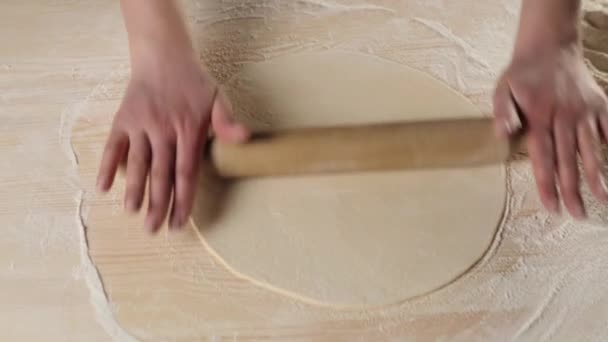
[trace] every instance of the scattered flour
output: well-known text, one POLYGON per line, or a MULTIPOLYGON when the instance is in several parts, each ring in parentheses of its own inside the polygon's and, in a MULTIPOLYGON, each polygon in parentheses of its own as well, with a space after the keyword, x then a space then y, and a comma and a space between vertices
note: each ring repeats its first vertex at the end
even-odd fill
POLYGON ((77 203, 78 207, 76 218, 79 229, 81 258, 81 268, 77 274, 83 276, 90 291, 90 301, 97 314, 97 319, 100 324, 111 337, 116 341, 138 341, 133 337, 126 330, 119 325, 114 316, 114 310, 108 299, 107 293, 105 291, 101 276, 92 259, 89 253, 89 246, 87 238, 87 228, 85 222, 87 215, 83 208, 85 192, 81 191, 75 199, 77 203))
MULTIPOLYGON (((297 302, 287 306, 268 319, 278 324, 289 322, 290 317, 313 320, 322 317, 328 320, 359 320, 365 322, 378 322, 377 331, 388 336, 413 320, 409 313, 415 312, 421 315, 442 315, 447 307, 458 307, 475 318, 475 322, 451 336, 454 341, 467 341, 485 339, 548 341, 558 336, 563 340, 600 340, 606 333, 605 321, 595 319, 599 315, 605 318, 605 308, 608 304, 605 287, 608 282, 608 214, 603 207, 590 200, 589 191, 584 192, 589 204, 591 218, 587 223, 576 222, 566 217, 550 217, 540 208, 530 167, 525 163, 515 162, 509 167, 508 186, 510 196, 504 222, 490 251, 485 258, 458 282, 433 294, 381 310, 365 312, 314 312, 309 314, 297 302)), ((205 1, 194 2, 190 16, 197 32, 220 32, 226 36, 216 41, 203 34, 195 36, 202 49, 201 56, 220 80, 225 80, 238 71, 240 64, 304 50, 340 49, 366 52, 429 72, 467 95, 483 109, 488 110, 492 84, 489 80, 499 74, 509 55, 502 50, 511 44, 519 1, 500 0, 495 15, 499 20, 480 20, 477 32, 464 34, 462 30, 426 16, 411 17, 405 4, 378 6, 359 1, 354 6, 344 1, 307 0, 297 2, 297 6, 275 1, 266 1, 260 6, 241 6, 236 1, 223 1, 217 6, 205 1), (278 12, 286 17, 297 18, 300 7, 305 7, 306 20, 296 20, 291 34, 271 31, 278 26, 270 20, 278 12), (416 23, 434 32, 435 36, 424 36, 423 40, 406 34, 426 34, 411 23, 416 23), (334 17, 340 25, 330 28, 325 18, 334 17), (365 30, 359 29, 363 17, 371 23, 365 30), (239 25, 233 22, 243 19, 243 29, 229 29, 239 25), (370 16, 351 15, 356 11, 370 16)), ((91 291, 91 301, 97 311, 100 322, 112 337, 118 340, 135 340, 115 320, 112 307, 108 302, 101 278, 89 254, 81 191, 77 200, 83 275, 91 291)), ((64 113, 60 127, 60 140, 75 167, 78 162, 71 147, 70 131, 75 118, 85 112, 91 97, 104 93, 103 80, 90 95, 64 113)), ((447 15, 461 15, 453 2, 434 0, 413 2, 422 9, 444 8, 447 15)), ((607 7, 603 0, 593 0, 585 5, 599 10, 607 7)), ((186 328, 190 322, 182 322, 186 328)))

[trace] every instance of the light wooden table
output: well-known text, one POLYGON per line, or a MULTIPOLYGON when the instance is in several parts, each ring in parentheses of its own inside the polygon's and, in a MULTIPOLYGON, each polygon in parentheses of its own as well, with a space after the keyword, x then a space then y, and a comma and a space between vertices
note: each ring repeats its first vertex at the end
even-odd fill
MULTIPOLYGON (((78 159, 72 148, 72 128, 78 126, 74 138, 85 142, 86 148, 99 149, 112 114, 120 100, 128 75, 128 52, 117 1, 29 1, 3 0, 0 4, 0 272, 0 341, 103 341, 126 338, 126 333, 143 340, 318 340, 337 341, 370 340, 545 341, 606 340, 608 333, 608 211, 592 203, 590 222, 577 223, 565 218, 549 218, 540 208, 526 163, 511 165, 509 176, 510 199, 507 220, 488 256, 466 276, 438 292, 382 310, 366 312, 334 312, 297 303, 255 287, 236 278, 211 259, 192 231, 150 239, 141 231, 138 219, 122 215, 119 190, 109 197, 95 198, 90 191, 95 161, 78 159), (84 266, 79 213, 81 194, 85 199, 84 214, 94 259, 107 286, 110 304, 102 305, 84 266), (113 253, 96 254, 104 244, 116 245, 113 253)), ((239 70, 239 65, 299 51, 338 49, 372 54, 420 69, 448 83, 487 112, 494 78, 507 61, 517 16, 517 4, 507 0, 477 1, 319 0, 297 1, 244 0, 202 1, 186 3, 188 17, 203 58, 221 82, 239 70)), ((592 1, 589 6, 606 6, 604 1, 592 1)))

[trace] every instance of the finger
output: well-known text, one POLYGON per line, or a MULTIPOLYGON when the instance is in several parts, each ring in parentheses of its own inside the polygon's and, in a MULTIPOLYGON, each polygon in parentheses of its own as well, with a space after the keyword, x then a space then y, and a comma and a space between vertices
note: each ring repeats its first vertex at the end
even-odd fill
POLYGON ((145 220, 145 226, 148 231, 155 232, 159 229, 165 218, 168 210, 174 178, 175 160, 175 144, 163 139, 150 137, 151 140, 152 154, 149 185, 149 203, 147 216, 145 220))
POLYGON ((144 133, 131 135, 127 164, 125 202, 125 208, 132 213, 138 211, 141 207, 145 191, 145 186, 148 172, 150 165, 150 159, 151 155, 149 142, 144 133))
POLYGON ((601 131, 601 135, 604 141, 604 142, 608 143, 608 108, 604 107, 598 114, 598 120, 600 125, 601 131))
POLYGON ((577 160, 577 143, 575 126, 569 121, 562 120, 556 121, 554 129, 556 150, 557 150, 557 170, 561 195, 565 206, 573 217, 578 218, 583 218, 586 216, 583 202, 580 193, 580 184, 577 160))
POLYGON ((522 127, 522 123, 519 117, 508 82, 501 80, 497 85, 493 99, 493 103, 495 118, 495 131, 498 136, 504 138, 511 136, 519 132, 522 127))
POLYGON ((224 141, 236 143, 243 142, 248 139, 250 132, 244 125, 234 121, 232 109, 228 100, 223 92, 219 90, 212 108, 211 118, 212 126, 218 138, 224 141))
POLYGON ((540 198, 544 206, 550 211, 554 213, 559 213, 559 205, 558 196, 555 183, 555 156, 552 136, 548 130, 542 129, 530 130, 527 140, 527 145, 540 198))
POLYGON ((601 144, 597 118, 595 115, 589 115, 586 120, 581 121, 577 128, 577 135, 580 155, 582 160, 585 177, 593 194, 599 199, 603 201, 608 201, 608 191, 604 171, 604 159, 601 148, 601 144))
POLYGON ((203 135, 198 132, 185 130, 178 135, 177 143, 175 184, 173 204, 170 216, 170 227, 174 229, 181 228, 185 223, 192 209, 195 195, 197 177, 205 139, 202 139, 203 135))
POLYGON ((128 136, 123 132, 116 129, 113 129, 109 136, 105 146, 101 162, 97 179, 97 186, 99 190, 104 192, 110 189, 114 180, 119 164, 124 158, 129 146, 128 136))

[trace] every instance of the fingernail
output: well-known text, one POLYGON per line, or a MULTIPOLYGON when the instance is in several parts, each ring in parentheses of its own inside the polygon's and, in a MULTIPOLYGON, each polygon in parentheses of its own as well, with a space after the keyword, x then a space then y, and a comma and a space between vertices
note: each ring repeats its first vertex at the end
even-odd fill
POLYGON ((548 203, 548 209, 551 213, 555 214, 559 214, 560 212, 560 206, 558 201, 554 200, 548 203))
POLYGON ((249 139, 251 134, 249 130, 246 127, 240 126, 239 132, 239 136, 238 138, 240 142, 243 142, 249 139))
POLYGON ((579 206, 575 206, 573 216, 577 219, 585 219, 586 217, 586 213, 583 207, 579 206))
POLYGON ((96 187, 99 192, 105 192, 105 182, 102 181, 104 180, 98 179, 96 183, 96 187))
POLYGON ((133 213, 137 211, 137 207, 134 201, 132 200, 126 200, 124 204, 124 206, 127 212, 132 213, 133 213))
POLYGON ((509 101, 509 117, 506 123, 507 131, 511 134, 515 133, 521 129, 522 127, 522 123, 518 113, 513 102, 514 101, 509 101))
POLYGON ((499 121, 497 120, 495 125, 494 126, 494 130, 496 137, 501 138, 508 138, 509 136, 508 124, 507 120, 502 119, 499 121))
POLYGON ((174 230, 178 230, 182 228, 184 224, 184 220, 183 220, 180 215, 180 218, 175 218, 171 221, 170 226, 171 229, 174 230))
POLYGON ((145 219, 144 228, 145 230, 150 233, 154 233, 155 229, 155 227, 154 223, 150 217, 148 217, 145 219))
POLYGON ((605 176, 600 172, 598 176, 599 177, 599 181, 602 191, 603 197, 602 199, 604 202, 608 201, 608 186, 606 182, 605 176))

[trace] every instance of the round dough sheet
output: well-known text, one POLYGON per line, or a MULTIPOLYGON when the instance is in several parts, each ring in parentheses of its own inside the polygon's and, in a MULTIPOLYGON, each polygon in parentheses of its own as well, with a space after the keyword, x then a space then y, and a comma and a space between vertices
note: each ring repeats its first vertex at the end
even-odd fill
MULTIPOLYGON (((504 165, 465 169, 404 171, 241 180, 222 188, 207 177, 201 178, 201 186, 193 218, 203 242, 232 272, 259 285, 311 303, 340 307, 374 307, 398 302, 433 291, 455 280, 473 266, 489 248, 503 215, 506 191, 504 165), (209 201, 221 201, 211 209, 209 201)), ((323 52, 288 56, 261 63, 245 65, 240 73, 226 85, 237 116, 252 126, 276 128, 482 116, 474 105, 442 83, 414 69, 366 55, 337 52, 323 52)))

